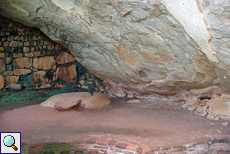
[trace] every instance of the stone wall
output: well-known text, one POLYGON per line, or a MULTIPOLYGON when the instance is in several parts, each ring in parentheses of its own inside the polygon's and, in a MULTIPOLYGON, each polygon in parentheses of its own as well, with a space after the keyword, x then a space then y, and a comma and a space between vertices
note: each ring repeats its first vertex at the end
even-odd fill
POLYGON ((92 85, 96 78, 86 70, 75 60, 74 56, 70 53, 68 49, 64 48, 63 46, 52 41, 46 36, 38 29, 25 26, 19 23, 13 21, 4 17, 0 16, 0 89, 2 89, 8 85, 13 84, 20 84, 25 87, 35 87, 39 89, 42 88, 56 87, 77 86, 81 88, 88 89, 90 85, 92 85))

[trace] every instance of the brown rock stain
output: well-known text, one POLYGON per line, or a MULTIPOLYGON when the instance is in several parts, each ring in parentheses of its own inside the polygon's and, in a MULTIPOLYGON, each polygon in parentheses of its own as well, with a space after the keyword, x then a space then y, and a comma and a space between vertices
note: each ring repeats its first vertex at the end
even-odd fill
POLYGON ((121 47, 119 47, 115 46, 117 51, 118 57, 120 59, 125 63, 128 63, 134 66, 136 65, 138 61, 139 61, 137 56, 131 51, 127 51, 123 46, 121 47))
MULTIPOLYGON (((214 45, 212 44, 212 40, 214 37, 209 27, 207 18, 205 17, 201 2, 198 0, 196 0, 199 11, 204 15, 203 19, 205 24, 207 28, 208 34, 209 32, 210 37, 208 41, 208 43, 211 48, 213 52, 216 52, 214 45)), ((218 63, 219 63, 219 61, 216 55, 216 54, 213 53, 213 57, 215 58, 218 63)))
POLYGON ((173 59, 166 53, 162 52, 157 52, 156 56, 149 52, 145 51, 141 53, 144 55, 144 58, 150 61, 154 62, 158 61, 156 62, 169 61, 173 59))

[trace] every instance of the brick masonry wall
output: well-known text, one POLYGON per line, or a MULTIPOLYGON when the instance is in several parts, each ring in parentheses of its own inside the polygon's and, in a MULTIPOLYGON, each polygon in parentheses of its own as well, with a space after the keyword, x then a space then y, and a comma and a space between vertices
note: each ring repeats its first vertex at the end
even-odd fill
POLYGON ((2 89, 8 85, 13 84, 20 84, 25 87, 35 87, 38 89, 42 88, 57 87, 63 87, 70 86, 74 87, 78 86, 80 88, 87 89, 91 87, 95 84, 95 77, 91 74, 78 63, 68 49, 65 48, 61 45, 52 41, 39 30, 40 29, 28 27, 1 16, 0 17, 0 89, 2 89))

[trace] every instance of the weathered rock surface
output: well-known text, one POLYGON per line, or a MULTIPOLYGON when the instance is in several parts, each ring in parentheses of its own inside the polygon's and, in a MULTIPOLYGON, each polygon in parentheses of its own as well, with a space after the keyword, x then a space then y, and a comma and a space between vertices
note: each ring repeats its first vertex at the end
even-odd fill
POLYGON ((111 102, 109 98, 103 94, 96 92, 93 93, 93 95, 87 92, 76 92, 72 93, 65 93, 56 95, 51 97, 42 103, 41 104, 42 106, 51 107, 59 107, 63 109, 67 109, 72 107, 76 105, 77 102, 81 100, 81 102, 80 107, 88 109, 97 109, 102 108, 107 106, 112 103, 111 102))
POLYGON ((55 78, 60 79, 66 81, 67 83, 72 82, 74 82, 77 77, 77 74, 76 65, 72 65, 68 66, 62 66, 57 68, 56 75, 57 77, 55 78))
POLYGON ((21 84, 10 84, 6 86, 5 89, 8 90, 13 90, 11 91, 18 90, 22 90, 23 88, 21 84))
POLYGON ((33 67, 35 68, 47 70, 50 69, 55 69, 56 67, 56 62, 53 56, 45 56, 47 57, 43 57, 34 59, 33 63, 33 67))
POLYGON ((37 88, 45 88, 50 87, 51 82, 52 80, 48 78, 46 74, 48 73, 45 71, 36 71, 38 72, 34 72, 33 75, 33 85, 37 88))
POLYGON ((61 54, 60 52, 56 58, 57 63, 59 64, 63 64, 71 62, 74 62, 75 60, 75 59, 72 54, 65 52, 61 52, 61 54))
MULTIPOLYGON (((123 84, 135 91, 139 93, 150 93, 155 92, 163 94, 170 94, 192 89, 197 89, 207 87, 218 83, 223 88, 229 91, 230 77, 230 56, 229 52, 230 26, 229 12, 230 4, 228 1, 202 0, 191 1, 189 0, 181 0, 177 1, 165 0, 99 0, 90 1, 84 0, 68 0, 64 2, 59 0, 13 0, 9 2, 8 0, 1 0, 0 5, 0 14, 30 26, 38 27, 53 40, 60 43, 69 49, 73 53, 75 57, 82 65, 101 79, 109 78, 115 82, 123 84)), ((45 69, 43 64, 41 69, 45 69)))
POLYGON ((90 109, 97 109, 105 107, 111 104, 111 100, 106 96, 103 94, 98 92, 94 92, 92 97, 89 98, 87 103, 85 104, 85 108, 90 109))
POLYGON ((16 84, 19 80, 19 76, 7 76, 6 79, 7 84, 16 84))

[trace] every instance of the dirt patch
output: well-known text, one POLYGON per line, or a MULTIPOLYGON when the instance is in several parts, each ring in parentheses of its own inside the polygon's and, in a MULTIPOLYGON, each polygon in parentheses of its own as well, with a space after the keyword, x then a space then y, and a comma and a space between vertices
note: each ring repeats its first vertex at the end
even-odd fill
POLYGON ((131 143, 138 146, 145 145, 151 150, 159 148, 163 149, 191 144, 201 143, 213 140, 226 139, 230 139, 230 126, 221 125, 227 121, 220 120, 218 121, 210 120, 185 109, 180 108, 178 104, 171 105, 164 107, 155 102, 149 101, 140 101, 140 103, 126 103, 127 99, 112 98, 112 105, 102 109, 96 110, 87 110, 59 112, 49 107, 43 107, 39 105, 10 106, 0 110, 0 131, 16 131, 22 132, 22 141, 31 143, 36 142, 74 142, 80 138, 83 138, 81 142, 85 142, 85 139, 92 137, 96 137, 96 139, 104 139, 108 141, 113 139, 123 143, 131 144, 131 143))

